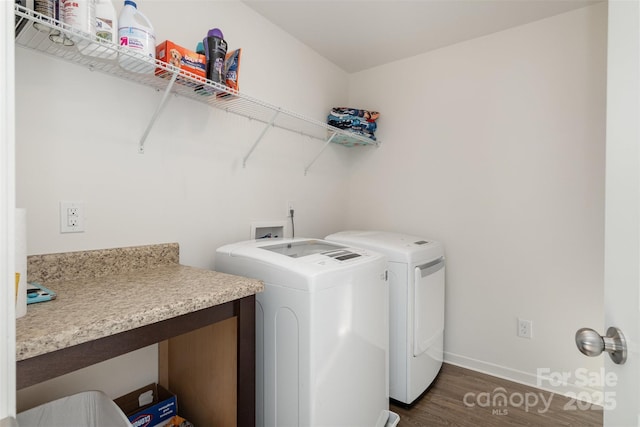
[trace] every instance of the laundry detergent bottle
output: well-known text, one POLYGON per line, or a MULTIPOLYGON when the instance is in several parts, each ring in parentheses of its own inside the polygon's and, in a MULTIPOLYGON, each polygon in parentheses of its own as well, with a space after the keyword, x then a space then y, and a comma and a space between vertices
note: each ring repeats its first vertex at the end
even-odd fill
POLYGON ((64 23, 69 26, 74 34, 69 37, 77 47, 82 50, 90 43, 90 38, 95 32, 95 0, 61 0, 59 4, 60 10, 60 14, 64 23))
POLYGON ((152 24, 144 14, 138 10, 135 2, 131 0, 125 0, 124 7, 120 13, 118 20, 118 36, 120 46, 132 55, 120 52, 118 60, 121 67, 132 72, 153 74, 155 70, 155 33, 152 24))
POLYGON ((81 49, 81 53, 85 55, 106 59, 114 59, 118 56, 115 47, 116 43, 119 42, 118 37, 117 15, 115 9, 111 0, 95 0, 95 32, 93 38, 95 42, 83 49, 81 49))
POLYGON ((224 85, 224 77, 223 73, 224 65, 227 49, 227 44, 220 29, 215 28, 210 30, 209 29, 207 36, 203 40, 204 49, 206 57, 206 78, 214 82, 224 85))
POLYGON ((87 36, 91 34, 95 33, 95 0, 62 0, 59 4, 63 22, 71 27, 75 31, 87 36))

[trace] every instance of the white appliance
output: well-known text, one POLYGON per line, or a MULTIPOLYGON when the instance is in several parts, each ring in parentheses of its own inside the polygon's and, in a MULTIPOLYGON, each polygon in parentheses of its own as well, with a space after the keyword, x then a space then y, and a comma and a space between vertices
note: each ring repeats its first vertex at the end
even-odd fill
POLYGON ((215 267, 217 271, 261 279, 265 285, 265 291, 256 295, 256 425, 273 427, 294 426, 338 426, 361 427, 384 426, 399 419, 396 414, 389 412, 388 375, 388 287, 385 257, 378 253, 314 239, 253 240, 227 245, 217 249, 215 267))
POLYGON ((445 261, 443 247, 441 243, 409 235, 377 231, 343 231, 326 237, 326 240, 337 242, 357 247, 367 248, 386 255, 388 262, 390 297, 390 398, 405 405, 411 405, 426 391, 439 373, 443 360, 444 308, 445 300, 445 261))

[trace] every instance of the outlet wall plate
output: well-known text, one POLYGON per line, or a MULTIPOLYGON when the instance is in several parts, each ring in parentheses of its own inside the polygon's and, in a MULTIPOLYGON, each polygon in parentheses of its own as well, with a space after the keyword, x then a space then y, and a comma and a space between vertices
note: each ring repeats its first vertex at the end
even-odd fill
POLYGON ((64 201, 60 201, 60 233, 79 233, 85 231, 84 222, 84 202, 64 201))
POLYGON ((532 323, 530 320, 522 319, 518 318, 517 327, 517 336, 530 339, 532 338, 532 323))
POLYGON ((291 200, 288 200, 286 203, 286 218, 290 218, 291 214, 290 215, 291 210, 293 210, 295 216, 295 201, 291 200))

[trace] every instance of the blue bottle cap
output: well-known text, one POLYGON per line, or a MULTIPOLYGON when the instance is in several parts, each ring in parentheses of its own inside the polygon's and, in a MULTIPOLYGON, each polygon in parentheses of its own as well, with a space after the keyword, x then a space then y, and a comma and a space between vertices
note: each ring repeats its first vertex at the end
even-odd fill
POLYGON ((197 46, 196 47, 196 53, 203 54, 205 53, 204 47, 202 42, 198 42, 197 46))
POLYGON ((125 0, 124 4, 125 6, 130 5, 137 9, 137 5, 134 1, 130 0, 125 0))

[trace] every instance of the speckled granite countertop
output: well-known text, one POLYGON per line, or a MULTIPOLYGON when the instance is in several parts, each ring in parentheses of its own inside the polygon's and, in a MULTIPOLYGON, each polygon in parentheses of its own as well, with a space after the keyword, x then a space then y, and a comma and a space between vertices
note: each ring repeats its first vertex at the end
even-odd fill
POLYGON ((52 301, 29 305, 25 316, 16 320, 16 357, 18 361, 150 324, 245 297, 260 292, 264 289, 263 284, 257 280, 178 264, 178 244, 165 244, 138 247, 33 256, 28 259, 28 281, 37 281, 57 293, 57 298, 52 301))

